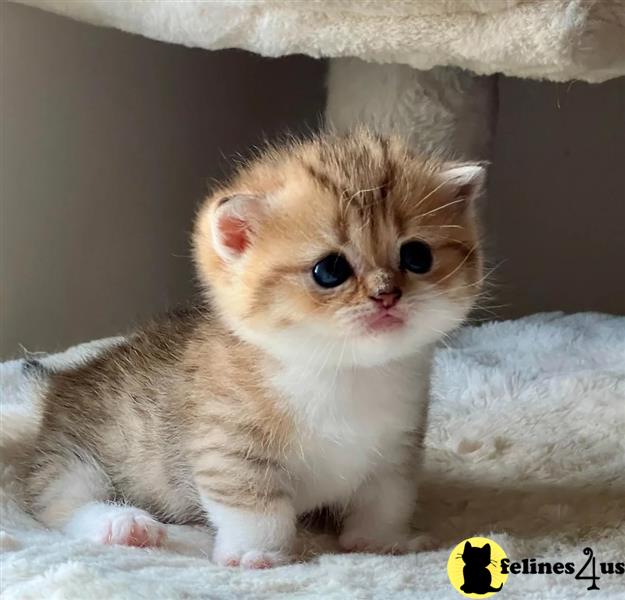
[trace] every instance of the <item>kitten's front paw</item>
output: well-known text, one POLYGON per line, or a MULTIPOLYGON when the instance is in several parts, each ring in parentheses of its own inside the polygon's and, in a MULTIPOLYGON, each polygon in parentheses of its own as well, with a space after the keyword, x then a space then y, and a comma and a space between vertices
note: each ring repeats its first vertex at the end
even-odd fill
POLYGON ((251 550, 241 553, 232 553, 215 551, 213 554, 213 561, 220 566, 235 567, 240 567, 248 569, 266 569, 285 564, 289 562, 289 557, 284 553, 273 551, 251 550))
POLYGON ((416 552, 430 550, 436 547, 436 543, 434 539, 427 535, 422 535, 410 536, 409 534, 401 533, 393 535, 388 533, 382 534, 368 534, 355 530, 343 532, 339 538, 339 545, 345 550, 349 552, 384 554, 403 554, 416 552))

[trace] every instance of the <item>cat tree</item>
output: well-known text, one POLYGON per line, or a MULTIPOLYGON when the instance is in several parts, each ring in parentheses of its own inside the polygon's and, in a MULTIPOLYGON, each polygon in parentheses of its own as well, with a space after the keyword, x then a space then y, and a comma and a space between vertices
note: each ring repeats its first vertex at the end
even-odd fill
POLYGON ((579 80, 597 83, 625 74, 625 0, 431 0, 383 2, 376 0, 325 0, 309 1, 253 0, 219 0, 208 2, 181 2, 174 0, 111 1, 107 0, 18 0, 26 4, 98 25, 113 27, 163 41, 208 49, 239 48, 274 57, 297 53, 330 58, 326 119, 341 131, 360 121, 372 124, 381 132, 398 131, 419 149, 447 148, 457 155, 469 158, 488 158, 496 105, 496 88, 490 76, 494 74, 558 81, 579 80))

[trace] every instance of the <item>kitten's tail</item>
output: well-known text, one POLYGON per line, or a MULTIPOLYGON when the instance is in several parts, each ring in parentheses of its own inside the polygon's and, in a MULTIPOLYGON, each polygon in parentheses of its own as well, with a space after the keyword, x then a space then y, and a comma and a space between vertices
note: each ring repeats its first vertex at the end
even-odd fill
POLYGON ((38 433, 41 420, 41 407, 47 383, 48 370, 40 361, 29 359, 20 359, 0 364, 0 449, 4 455, 11 455, 32 442, 38 433))
POLYGON ((495 588, 491 586, 489 586, 488 592, 497 592, 501 590, 503 586, 503 582, 498 588, 495 588))

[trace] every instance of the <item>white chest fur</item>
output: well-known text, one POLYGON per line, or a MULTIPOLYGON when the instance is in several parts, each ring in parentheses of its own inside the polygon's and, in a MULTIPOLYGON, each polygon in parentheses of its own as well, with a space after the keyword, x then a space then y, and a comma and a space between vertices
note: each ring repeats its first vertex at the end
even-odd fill
POLYGON ((331 368, 309 373, 295 367, 285 368, 274 380, 276 387, 281 391, 296 422, 295 442, 286 461, 295 486, 295 506, 299 514, 324 504, 346 503, 367 477, 386 464, 398 461, 405 448, 402 444, 404 433, 418 428, 426 399, 430 359, 429 353, 380 367, 339 369, 331 368))

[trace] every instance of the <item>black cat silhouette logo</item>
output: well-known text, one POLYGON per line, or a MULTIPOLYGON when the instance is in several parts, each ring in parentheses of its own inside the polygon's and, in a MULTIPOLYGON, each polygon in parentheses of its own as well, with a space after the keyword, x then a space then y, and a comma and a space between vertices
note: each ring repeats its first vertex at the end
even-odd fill
POLYGON ((461 541, 452 551, 448 561, 448 576, 453 587, 461 594, 470 598, 486 598, 493 595, 501 590, 508 577, 508 573, 502 573, 501 560, 507 558, 502 548, 495 542, 487 538, 475 537, 461 541))

